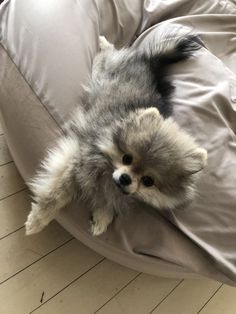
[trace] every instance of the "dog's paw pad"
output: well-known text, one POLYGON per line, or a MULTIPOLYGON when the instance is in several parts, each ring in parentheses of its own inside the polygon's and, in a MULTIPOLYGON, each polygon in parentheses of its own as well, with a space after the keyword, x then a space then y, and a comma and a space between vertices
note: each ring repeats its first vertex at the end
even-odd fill
POLYGON ((98 236, 106 232, 107 228, 107 225, 105 225, 97 223, 91 223, 90 230, 93 236, 98 236))
POLYGON ((46 219, 42 219, 44 218, 41 213, 41 211, 37 204, 33 203, 32 204, 32 209, 29 215, 28 214, 27 220, 25 223, 26 235, 29 235, 37 233, 41 231, 47 224, 47 223, 46 219))
POLYGON ((99 217, 95 212, 94 216, 93 213, 90 218, 90 230, 92 234, 92 235, 96 236, 100 235, 105 232, 106 232, 107 228, 109 224, 109 222, 103 217, 99 217))
POLYGON ((30 220, 28 219, 25 224, 26 234, 26 235, 30 235, 35 234, 41 231, 42 231, 42 230, 45 226, 41 221, 36 219, 32 220, 30 220))

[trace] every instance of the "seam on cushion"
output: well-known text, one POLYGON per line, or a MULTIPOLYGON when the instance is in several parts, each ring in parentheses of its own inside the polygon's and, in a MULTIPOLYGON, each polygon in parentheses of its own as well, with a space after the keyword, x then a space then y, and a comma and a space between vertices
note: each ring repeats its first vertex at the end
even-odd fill
POLYGON ((26 83, 30 89, 37 99, 44 109, 49 115, 56 124, 59 129, 60 129, 63 134, 65 134, 65 131, 63 129, 56 120, 50 112, 45 105, 41 100, 32 87, 28 81, 18 67, 1 42, 1 46, 2 48, 5 52, 14 65, 20 75, 26 83))

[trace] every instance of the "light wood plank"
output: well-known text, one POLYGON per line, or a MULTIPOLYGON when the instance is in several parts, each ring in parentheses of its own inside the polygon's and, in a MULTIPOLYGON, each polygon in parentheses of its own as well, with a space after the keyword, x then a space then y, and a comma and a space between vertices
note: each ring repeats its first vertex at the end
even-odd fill
MULTIPOLYGON (((0 302, 0 313, 25 314, 30 312, 37 307, 50 298, 103 259, 97 254, 83 245, 77 240, 74 239, 53 252, 14 277, 0 286, 0 300, 4 300, 4 302, 0 302), (41 299, 43 294, 43 301, 41 299)), ((53 311, 50 313, 57 313, 53 311)))
POLYGON ((236 288, 224 285, 219 290, 213 297, 199 313, 202 314, 235 314, 236 312, 236 288))
POLYGON ((29 236, 25 236, 25 230, 21 229, 5 238, 0 241, 0 282, 4 281, 19 271, 28 266, 67 241, 71 239, 71 235, 64 230, 57 222, 52 222, 46 229, 40 233, 35 235, 29 236))
POLYGON ((15 163, 11 163, 0 167, 0 199, 8 196, 25 188, 25 185, 19 173, 14 164, 15 163))
POLYGON ((0 239, 8 234, 13 232, 23 226, 30 208, 30 199, 28 195, 28 190, 26 190, 13 195, 4 199, 0 201, 0 239))
POLYGON ((0 135, 0 165, 2 165, 11 161, 12 161, 12 158, 9 151, 5 140, 4 135, 0 135))
POLYGON ((112 297, 116 293, 139 273, 107 260, 105 260, 90 271, 89 272, 46 303, 34 312, 36 314, 42 313, 73 314, 77 313, 82 314, 88 314, 93 313, 112 297))
MULTIPOLYGON (((196 280, 184 280, 159 306, 155 310, 150 313, 155 314, 196 314, 206 302, 213 294, 217 290, 220 285, 220 283, 210 280, 206 279, 202 279, 196 280)), ((220 313, 223 314, 224 312, 220 313)))
POLYGON ((114 298, 103 307, 96 313, 103 314, 118 314, 122 313, 129 314, 140 314, 149 313, 156 305, 158 303, 170 293, 170 291, 176 287, 181 280, 167 279, 161 278, 148 275, 142 274, 133 281, 114 298))
POLYGON ((2 118, 0 114, 0 135, 3 134, 2 121, 1 122, 2 118))

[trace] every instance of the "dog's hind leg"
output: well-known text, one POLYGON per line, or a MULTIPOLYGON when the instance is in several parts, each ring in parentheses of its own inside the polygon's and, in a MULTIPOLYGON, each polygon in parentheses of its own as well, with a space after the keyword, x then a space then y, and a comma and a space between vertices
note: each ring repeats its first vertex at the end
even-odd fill
POLYGON ((77 139, 69 137, 60 140, 57 147, 53 151, 49 152, 48 156, 42 164, 42 168, 36 175, 29 185, 34 195, 33 197, 32 208, 25 224, 27 235, 33 234, 39 232, 53 220, 61 208, 71 202, 76 195, 75 173, 75 169, 79 156, 79 147, 77 139))

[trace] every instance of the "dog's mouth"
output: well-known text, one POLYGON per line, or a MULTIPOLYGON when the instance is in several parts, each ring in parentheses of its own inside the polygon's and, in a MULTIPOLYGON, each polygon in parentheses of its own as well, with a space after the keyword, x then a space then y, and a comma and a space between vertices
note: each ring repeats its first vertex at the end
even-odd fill
POLYGON ((123 194, 127 195, 131 194, 126 190, 125 189, 121 184, 120 184, 114 180, 113 180, 115 184, 123 194))

